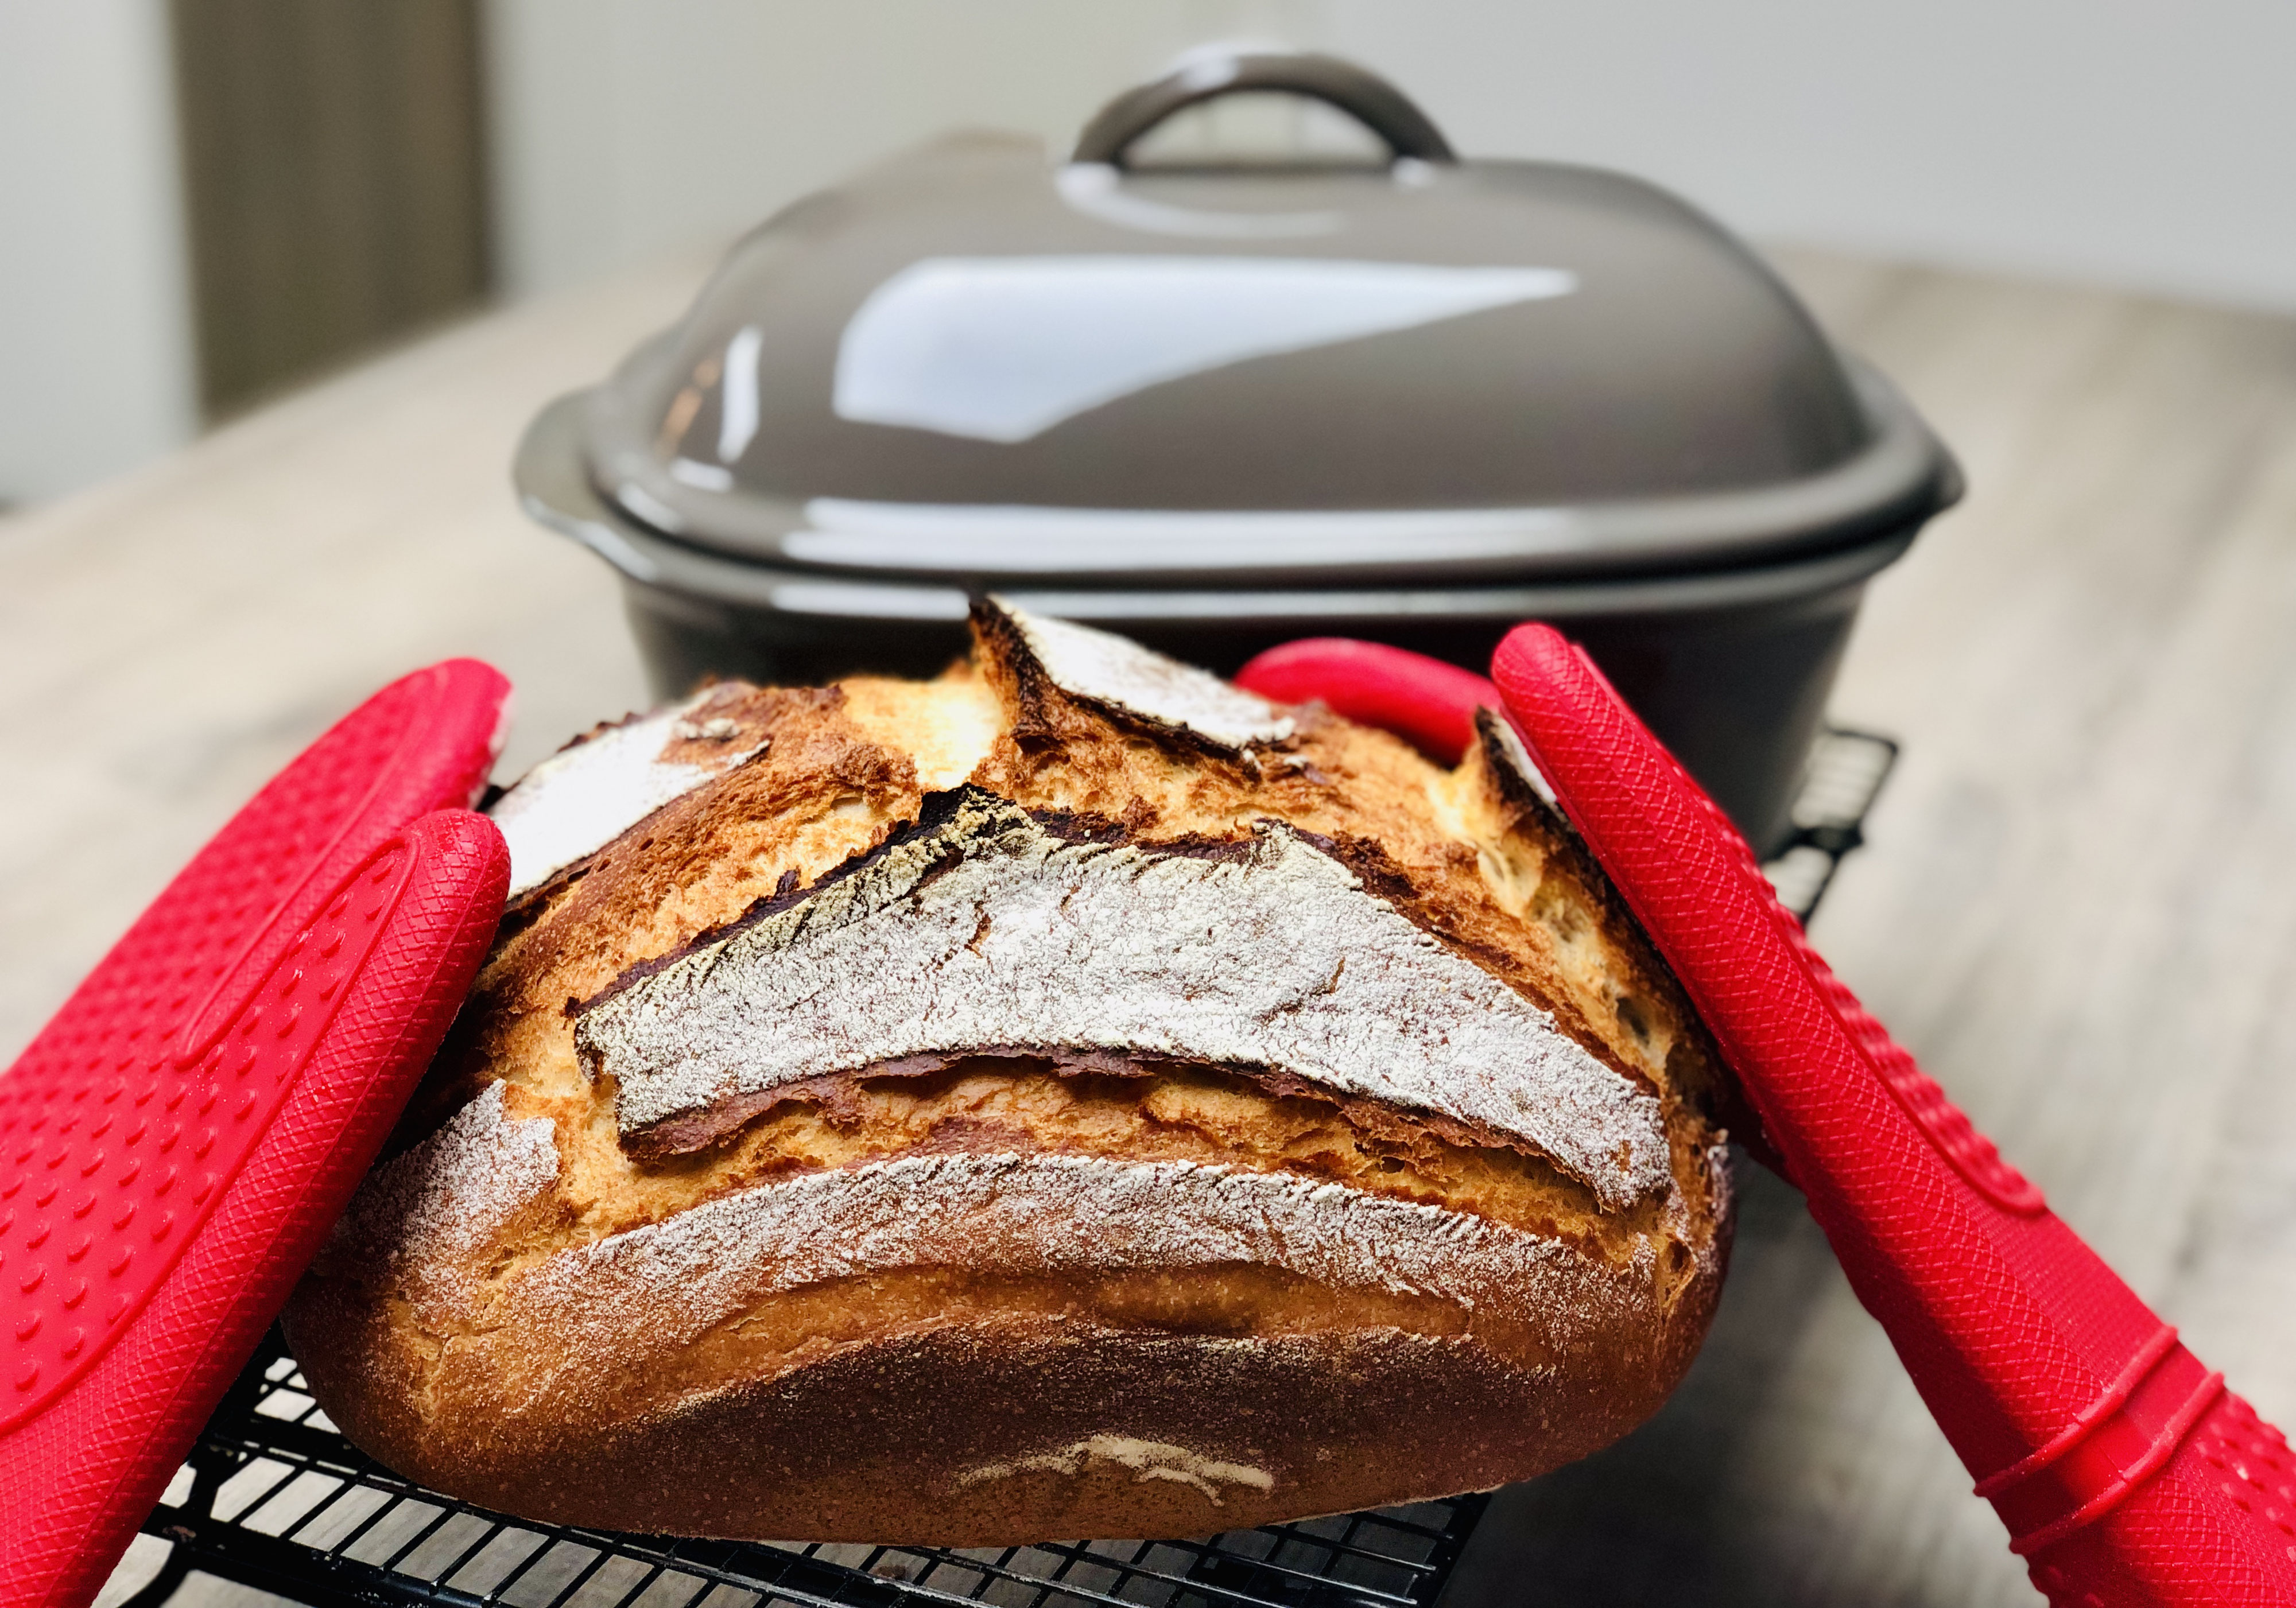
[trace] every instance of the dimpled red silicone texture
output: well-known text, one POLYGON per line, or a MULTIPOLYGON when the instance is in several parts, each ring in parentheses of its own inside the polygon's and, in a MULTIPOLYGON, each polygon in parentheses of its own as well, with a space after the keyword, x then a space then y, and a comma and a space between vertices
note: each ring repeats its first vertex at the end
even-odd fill
POLYGON ((1505 641, 1493 665, 1508 714, 1570 818, 1677 973, 1758 1111, 1861 1300, 1883 1325, 1939 1423, 2002 1517, 2036 1584, 2058 1606, 2296 1604, 2296 1469, 2284 1438, 2242 1403, 2042 1201, 1831 973, 1770 892, 1741 836, 1613 693, 1589 660, 1546 627, 1521 627, 1505 641))
POLYGON ((258 795, 161 894, 0 1080, 0 1604, 70 1604, 91 1599, 363 1172, 466 989, 500 912, 508 860, 493 825, 464 810, 490 765, 508 686, 488 666, 455 660, 402 679, 344 719, 258 795))

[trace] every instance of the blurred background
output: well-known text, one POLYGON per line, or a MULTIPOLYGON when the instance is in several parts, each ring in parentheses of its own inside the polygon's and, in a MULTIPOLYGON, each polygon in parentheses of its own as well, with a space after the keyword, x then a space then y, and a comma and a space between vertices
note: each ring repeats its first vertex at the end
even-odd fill
POLYGON ((1473 0, 1136 0, 1087 5, 1060 0, 399 0, 357 5, 290 0, 0 0, 0 505, 39 502, 134 466, 258 400, 478 306, 567 287, 661 252, 720 240, 833 176, 955 125, 1018 127, 1062 147, 1101 101, 1207 38, 1263 37, 1349 55, 1397 79, 1470 154, 1543 156, 1625 168, 1677 190, 1756 239, 2110 285, 2267 309, 2296 309, 2296 10, 2281 0, 1956 0, 1845 6, 1812 0, 1632 0, 1596 6, 1473 0))

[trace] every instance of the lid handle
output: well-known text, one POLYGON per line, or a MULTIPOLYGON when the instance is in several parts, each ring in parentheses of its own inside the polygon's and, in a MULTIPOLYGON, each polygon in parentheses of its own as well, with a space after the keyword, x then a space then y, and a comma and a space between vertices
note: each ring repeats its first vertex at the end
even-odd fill
POLYGON ((1448 142, 1422 110, 1386 79, 1342 59, 1314 53, 1250 52, 1213 54, 1191 61, 1164 78, 1122 93, 1101 110, 1082 130, 1071 160, 1121 166, 1128 148, 1155 127, 1184 108, 1233 93, 1274 90, 1319 100, 1357 119, 1389 145, 1396 157, 1448 163, 1456 160, 1448 142))

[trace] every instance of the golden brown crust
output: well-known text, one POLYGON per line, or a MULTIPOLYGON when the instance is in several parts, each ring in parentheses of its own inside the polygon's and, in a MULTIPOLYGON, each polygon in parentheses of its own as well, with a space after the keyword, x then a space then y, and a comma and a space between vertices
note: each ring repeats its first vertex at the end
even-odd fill
MULTIPOLYGON (((801 1354, 696 1356, 697 1390, 602 1391, 537 1437, 535 1414, 499 1418, 490 1399, 521 1384, 492 1373, 503 1347, 456 1359, 436 1424, 403 1412, 407 1391, 319 1387, 345 1431, 362 1445, 389 1445, 402 1473, 512 1513, 640 1531, 991 1546, 1076 1536, 1195 1534, 1390 1503, 1398 1495, 1480 1489, 1529 1477, 1606 1445, 1653 1408, 1688 1358, 1643 1358, 1598 1382, 1602 1408, 1561 1413, 1552 1379, 1446 1328, 1441 1309, 1392 1314, 1403 1322, 1367 1322, 1360 1310, 1323 1327, 1285 1325, 1259 1275, 1237 1274, 1222 1292, 1242 1336, 1160 1326, 1168 1301, 1097 1299, 1119 1321, 1096 1323, 1075 1312, 1070 1291, 991 1285, 959 1291, 923 1275, 890 1290, 824 1289, 786 1308, 837 1336, 866 1331, 867 1340, 816 1339, 801 1354), (1128 1464, 1119 1440, 1153 1449, 1128 1464), (1119 1402, 1121 1433, 1111 1433, 1110 1404, 1119 1402)), ((405 1382, 421 1370, 390 1332, 375 1336, 378 1363, 405 1382)))
POLYGON ((859 677, 834 688, 729 693, 762 752, 652 814, 520 903, 392 1147, 393 1156, 291 1304, 290 1334, 323 1405, 362 1447, 447 1491, 540 1518, 693 1533, 992 1545, 1077 1533, 1177 1534, 1423 1497, 1526 1477, 1602 1445, 1652 1411, 1687 1365, 1710 1316, 1728 1240, 1710 1045, 1597 870, 1486 748, 1445 775, 1395 740, 1309 708, 1289 711, 1290 734, 1242 749, 1199 740, 1056 685, 1002 613, 980 617, 978 662, 927 685, 859 677), (1278 821, 1352 872, 1365 891, 1525 998, 1661 1114, 1671 1188, 1617 1209, 1521 1137, 1255 1065, 1024 1042, 878 1061, 704 1104, 634 1133, 619 1127, 614 1079, 585 1075, 571 1013, 736 922, 789 907, 912 827, 931 795, 966 783, 1095 841, 1215 853, 1278 821), (1112 1200, 1170 1200, 1176 1221, 1124 1251, 1091 1215, 1112 1200), (529 1178, 490 1194, 439 1182, 443 1144, 462 1128, 463 1169, 529 1178), (823 1235, 857 1245, 848 1276, 797 1274, 823 1235), (873 1189, 900 1208, 865 1232, 853 1202, 873 1189), (945 1227, 912 1219, 936 1201, 958 1216, 945 1227))

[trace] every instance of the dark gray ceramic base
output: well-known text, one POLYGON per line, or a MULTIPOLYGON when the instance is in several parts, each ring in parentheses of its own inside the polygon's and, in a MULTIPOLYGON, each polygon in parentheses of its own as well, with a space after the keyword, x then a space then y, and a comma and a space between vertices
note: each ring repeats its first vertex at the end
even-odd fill
MULTIPOLYGON (((1863 593, 1863 580, 1800 598, 1702 611, 1575 614, 1554 621, 1587 649, 1627 700, 1747 833, 1759 852, 1775 849, 1791 831, 1788 815, 1863 593)), ((890 619, 795 614, 694 596, 625 579, 628 616, 657 693, 673 697, 709 674, 789 685, 816 684, 857 671, 930 677, 965 652, 970 637, 962 621, 890 619)), ((1297 619, 1094 620, 1174 656, 1230 675, 1260 650, 1308 635, 1341 635, 1383 641, 1483 671, 1514 618, 1421 621, 1377 617, 1323 619, 1306 628, 1297 619)))

